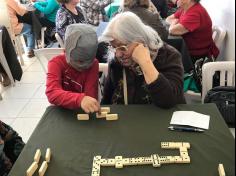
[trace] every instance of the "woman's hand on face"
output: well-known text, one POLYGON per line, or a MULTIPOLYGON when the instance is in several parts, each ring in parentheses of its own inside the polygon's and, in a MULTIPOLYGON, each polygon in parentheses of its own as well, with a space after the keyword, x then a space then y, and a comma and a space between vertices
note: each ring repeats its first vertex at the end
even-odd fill
POLYGON ((138 64, 141 66, 141 65, 146 63, 151 60, 150 52, 149 49, 142 44, 139 43, 139 44, 134 47, 132 55, 132 59, 138 64))

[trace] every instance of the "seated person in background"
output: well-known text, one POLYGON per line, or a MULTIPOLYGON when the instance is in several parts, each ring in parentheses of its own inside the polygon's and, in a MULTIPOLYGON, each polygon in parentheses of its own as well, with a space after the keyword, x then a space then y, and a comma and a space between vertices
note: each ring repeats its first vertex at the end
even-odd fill
POLYGON ((114 1, 115 0, 84 0, 80 0, 80 4, 81 6, 85 11, 87 18, 89 24, 96 26, 98 26, 101 21, 108 21, 105 13, 105 9, 103 9, 114 1))
POLYGON ((99 111, 100 106, 97 100, 98 96, 98 83, 99 67, 98 62, 95 58, 98 45, 97 37, 96 33, 89 25, 83 24, 73 24, 68 26, 66 31, 65 38, 65 54, 60 55, 56 57, 49 61, 48 66, 47 80, 46 87, 46 94, 48 98, 49 102, 55 105, 70 109, 79 109, 80 107, 87 113, 91 113, 99 111))
POLYGON ((102 104, 123 104, 127 100, 129 104, 150 104, 152 103, 163 108, 169 108, 177 104, 185 102, 183 91, 183 68, 181 55, 176 49, 162 42, 157 32, 150 27, 144 24, 138 16, 130 12, 124 12, 114 17, 99 40, 102 41, 109 41, 115 53, 115 58, 109 64, 109 71, 107 79, 105 83, 104 92, 104 96, 102 100, 102 104), (127 79, 127 88, 124 83, 127 79))
POLYGON ((179 0, 168 0, 168 16, 169 16, 175 13, 178 9, 177 2, 179 0))
POLYGON ((9 173, 11 169, 21 152, 25 145, 21 138, 16 131, 14 131, 11 127, 4 123, 0 120, 0 176, 7 176, 9 173))
POLYGON ((207 57, 212 58, 212 55, 215 59, 218 55, 219 51, 214 42, 212 38, 212 22, 210 17, 205 8, 200 4, 200 0, 178 0, 178 5, 180 8, 176 13, 168 17, 165 21, 170 24, 169 33, 173 35, 181 35, 184 39, 192 57, 194 61, 198 59, 207 57))
POLYGON ((56 25, 55 26, 56 15, 59 8, 60 7, 58 2, 55 0, 49 0, 45 1, 40 1, 33 3, 35 8, 39 11, 44 14, 44 16, 38 19, 43 27, 47 27, 45 34, 45 42, 48 43, 54 39, 55 38, 50 35, 51 34, 56 25))
POLYGON ((158 13, 153 13, 147 9, 150 7, 150 0, 123 0, 122 6, 123 11, 130 11, 134 13, 140 17, 144 23, 150 26, 155 30, 157 31, 162 40, 167 40, 168 36, 168 32, 164 25, 163 24, 159 14, 158 13))
POLYGON ((14 31, 15 35, 22 34, 26 37, 27 41, 27 43, 26 41, 28 53, 27 56, 31 58, 32 57, 34 57, 34 53, 33 50, 35 47, 35 38, 32 30, 32 26, 26 23, 19 23, 17 16, 18 15, 22 16, 26 14, 28 12, 25 7, 21 4, 20 4, 18 0, 6 0, 7 5, 9 13, 11 24, 14 31))
POLYGON ((76 5, 81 1, 79 0, 57 0, 61 5, 61 6, 58 11, 56 17, 56 31, 62 39, 63 41, 64 39, 64 37, 67 26, 71 24, 80 23, 86 23, 86 21, 85 17, 81 8, 76 5))
POLYGON ((163 18, 166 18, 167 17, 168 7, 167 0, 151 0, 153 4, 154 4, 157 9, 157 11, 161 14, 159 15, 163 18))

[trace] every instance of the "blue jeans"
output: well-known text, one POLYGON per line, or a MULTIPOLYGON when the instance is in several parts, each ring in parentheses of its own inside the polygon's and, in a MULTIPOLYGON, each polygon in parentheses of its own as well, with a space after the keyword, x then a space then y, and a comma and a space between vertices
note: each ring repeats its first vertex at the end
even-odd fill
POLYGON ((32 26, 28 24, 24 23, 23 24, 23 28, 21 32, 21 34, 23 34, 25 38, 26 36, 27 42, 27 50, 29 51, 34 49, 35 47, 35 38, 32 30, 32 26))

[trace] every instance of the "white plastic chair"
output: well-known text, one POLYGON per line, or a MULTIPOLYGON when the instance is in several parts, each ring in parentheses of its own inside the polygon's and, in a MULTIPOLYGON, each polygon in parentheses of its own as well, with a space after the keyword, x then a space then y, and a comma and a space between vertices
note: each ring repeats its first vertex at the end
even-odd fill
MULTIPOLYGON (((9 67, 5 56, 3 52, 2 41, 2 30, 0 30, 0 63, 4 69, 11 82, 11 85, 14 86, 15 84, 15 82, 13 77, 11 73, 11 71, 9 67)), ((0 100, 2 99, 1 92, 0 94, 0 100)))
POLYGON ((227 32, 222 28, 218 26, 213 26, 213 37, 212 35, 213 40, 220 51, 221 51, 224 43, 227 32))
POLYGON ((44 48, 45 42, 44 37, 45 39, 45 32, 47 28, 46 27, 42 27, 41 30, 41 48, 44 48))
POLYGON ((9 14, 6 2, 5 0, 0 0, 0 7, 1 11, 0 20, 0 24, 5 26, 7 29, 11 37, 11 39, 12 39, 17 52, 20 58, 20 61, 21 65, 24 65, 23 55, 21 39, 21 35, 16 35, 15 36, 14 31, 11 25, 9 14))
POLYGON ((58 33, 55 33, 55 37, 61 48, 65 48, 64 42, 61 38, 58 33))
POLYGON ((233 61, 225 61, 223 62, 212 62, 204 64, 202 70, 202 104, 204 101, 204 99, 207 93, 213 86, 213 77, 215 73, 219 71, 220 73, 220 86, 235 86, 235 62, 233 61))
POLYGON ((44 48, 42 49, 35 49, 34 52, 36 57, 39 61, 45 73, 47 73, 47 65, 49 60, 56 56, 61 54, 62 52, 63 54, 64 49, 62 48, 44 48))

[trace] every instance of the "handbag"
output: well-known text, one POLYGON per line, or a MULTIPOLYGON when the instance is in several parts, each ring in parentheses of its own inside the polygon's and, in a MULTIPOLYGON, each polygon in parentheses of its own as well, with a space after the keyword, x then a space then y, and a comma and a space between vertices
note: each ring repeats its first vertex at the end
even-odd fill
POLYGON ((233 86, 219 86, 214 88, 209 91, 208 92, 204 100, 204 103, 215 103, 217 106, 226 123, 231 127, 235 127, 235 87, 233 86))

